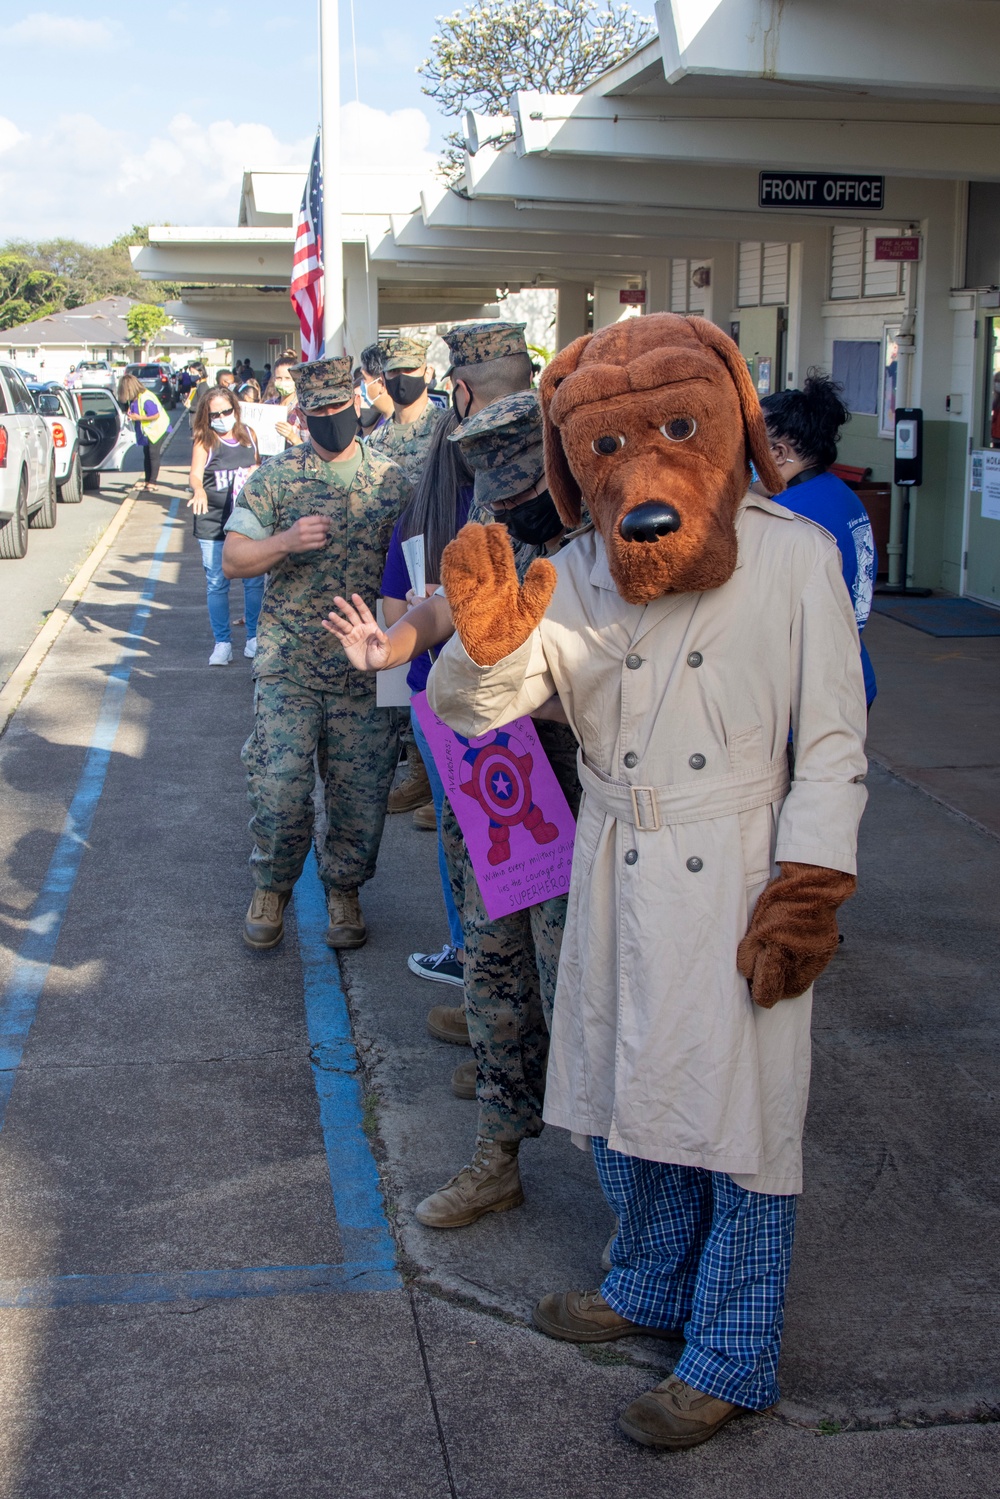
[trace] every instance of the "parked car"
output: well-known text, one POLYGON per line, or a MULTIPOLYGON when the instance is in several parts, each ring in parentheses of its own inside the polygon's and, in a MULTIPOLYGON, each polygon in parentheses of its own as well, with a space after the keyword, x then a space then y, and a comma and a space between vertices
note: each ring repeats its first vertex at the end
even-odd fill
POLYGON ((58 498, 61 502, 74 504, 82 501, 83 493, 82 470, 80 458, 78 426, 79 410, 76 396, 56 381, 33 382, 28 385, 38 411, 45 421, 52 437, 58 498))
POLYGON ((126 367, 124 373, 136 376, 144 386, 158 396, 162 404, 170 410, 177 406, 178 398, 175 373, 170 365, 160 362, 143 364, 131 364, 126 367))
POLYGON ((84 387, 101 387, 111 389, 116 387, 122 371, 114 367, 109 361, 102 360, 80 361, 66 379, 66 386, 72 390, 78 390, 84 387))
POLYGON ((24 556, 27 549, 29 528, 50 529, 56 524, 56 472, 52 437, 44 419, 38 412, 31 394, 15 368, 11 364, 0 363, 0 558, 16 559, 24 556))
POLYGON ((88 490, 95 490, 100 488, 100 471, 121 471, 125 455, 135 443, 134 429, 111 392, 100 388, 85 388, 78 393, 81 412, 78 424, 80 457, 83 474, 83 487, 88 490))

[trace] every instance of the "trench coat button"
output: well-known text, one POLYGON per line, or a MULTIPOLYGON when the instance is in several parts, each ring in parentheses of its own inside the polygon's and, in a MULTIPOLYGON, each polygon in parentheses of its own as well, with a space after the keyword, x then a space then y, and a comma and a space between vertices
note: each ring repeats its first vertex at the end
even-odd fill
POLYGON ((703 754, 695 753, 690 756, 688 762, 690 767, 695 770, 699 770, 705 767, 706 763, 706 758, 703 754))
POLYGON ((634 752, 628 752, 624 757, 624 764, 626 768, 633 769, 638 763, 638 755, 634 752))
POLYGON ((686 862, 686 866, 689 871, 695 873, 700 872, 703 867, 703 860, 696 856, 691 856, 686 862))
POLYGON ((687 663, 690 667, 695 668, 699 667, 703 662, 703 655, 697 651, 691 651, 687 657, 687 663))
POLYGON ((633 865, 638 861, 638 852, 634 849, 629 849, 624 856, 626 864, 633 865))
POLYGON ((642 662, 642 658, 638 654, 632 653, 625 658, 625 664, 628 669, 635 670, 641 666, 642 662))

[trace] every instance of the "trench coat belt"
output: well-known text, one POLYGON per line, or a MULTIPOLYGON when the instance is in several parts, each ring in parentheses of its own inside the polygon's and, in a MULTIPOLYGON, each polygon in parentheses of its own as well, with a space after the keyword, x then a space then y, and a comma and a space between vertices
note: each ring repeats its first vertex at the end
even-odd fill
POLYGON ((788 792, 790 782, 786 753, 768 763, 734 771, 719 777, 658 787, 632 785, 611 780, 588 765, 580 750, 578 751, 578 773, 584 793, 606 813, 640 831, 656 831, 665 826, 708 821, 780 802, 788 792))

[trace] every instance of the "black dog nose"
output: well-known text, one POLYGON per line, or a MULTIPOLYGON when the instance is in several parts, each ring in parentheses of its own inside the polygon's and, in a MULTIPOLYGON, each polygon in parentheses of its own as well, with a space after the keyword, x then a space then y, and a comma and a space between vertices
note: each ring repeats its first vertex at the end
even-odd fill
POLYGON ((665 502, 649 501, 641 504, 628 512, 620 523, 620 535, 627 541, 650 543, 678 530, 681 525, 681 517, 673 506, 665 502))

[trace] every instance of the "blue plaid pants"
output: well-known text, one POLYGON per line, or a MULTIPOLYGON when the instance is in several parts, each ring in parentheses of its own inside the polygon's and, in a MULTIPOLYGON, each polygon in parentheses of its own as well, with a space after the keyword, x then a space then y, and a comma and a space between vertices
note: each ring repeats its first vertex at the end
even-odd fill
POLYGON ((612 1268, 601 1286, 602 1295, 616 1313, 644 1326, 681 1329, 687 1345, 674 1373, 698 1391, 752 1409, 764 1409, 778 1401, 777 1368, 783 1324, 784 1297, 790 1267, 797 1197, 754 1193, 738 1186, 728 1175, 704 1169, 654 1162, 621 1154, 595 1136, 593 1151, 601 1187, 620 1224, 610 1253, 612 1268))

